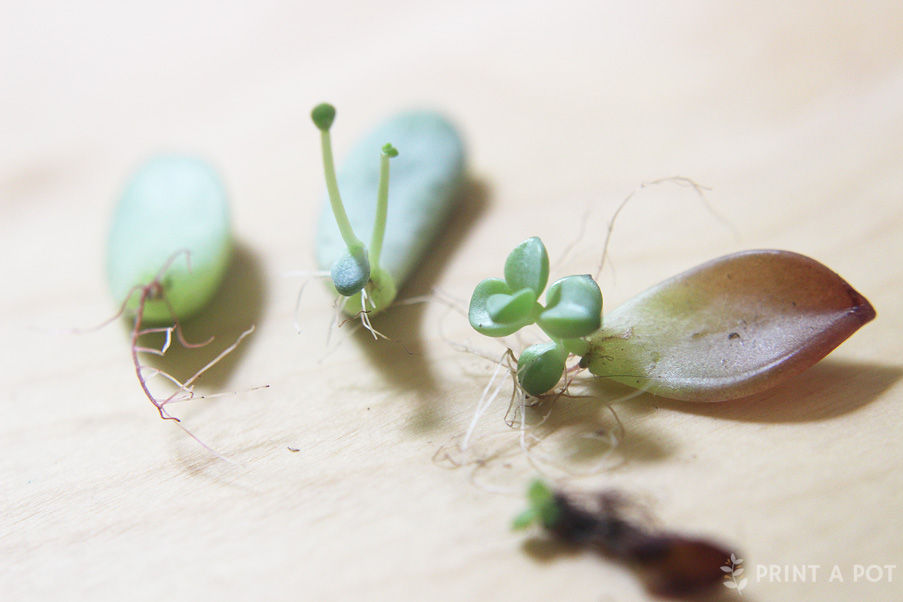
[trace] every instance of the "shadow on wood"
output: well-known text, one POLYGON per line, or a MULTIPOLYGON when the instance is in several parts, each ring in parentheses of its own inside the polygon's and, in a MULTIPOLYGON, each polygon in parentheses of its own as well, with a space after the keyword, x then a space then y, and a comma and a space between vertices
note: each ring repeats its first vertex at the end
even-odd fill
MULTIPOLYGON (((439 390, 427 359, 427 349, 423 334, 423 318, 426 302, 393 307, 373 319, 374 327, 391 339, 374 341, 370 333, 360 328, 354 335, 365 351, 370 362, 389 383, 405 390, 415 390, 421 403, 413 423, 416 430, 432 430, 440 419, 434 393, 439 390)), ((411 280, 405 284, 398 294, 398 301, 430 294, 450 261, 454 252, 463 242, 471 226, 485 209, 488 201, 489 189, 481 180, 468 179, 459 194, 457 207, 449 224, 437 241, 432 251, 417 268, 411 280)))

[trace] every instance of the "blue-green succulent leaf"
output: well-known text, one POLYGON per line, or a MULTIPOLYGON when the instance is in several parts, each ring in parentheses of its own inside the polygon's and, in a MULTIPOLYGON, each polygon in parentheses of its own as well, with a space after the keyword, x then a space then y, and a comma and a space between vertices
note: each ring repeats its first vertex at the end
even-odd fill
MULTIPOLYGON (((130 179, 117 205, 108 241, 107 264, 110 288, 118 305, 137 287, 150 284, 164 265, 174 259, 162 279, 166 299, 148 299, 143 312, 143 320, 147 323, 171 323, 173 316, 185 320, 196 314, 209 303, 224 277, 231 257, 232 243, 228 198, 224 182, 216 170, 200 158, 183 155, 159 155, 147 161, 130 179)), ((131 295, 127 312, 135 312, 139 295, 131 295)))

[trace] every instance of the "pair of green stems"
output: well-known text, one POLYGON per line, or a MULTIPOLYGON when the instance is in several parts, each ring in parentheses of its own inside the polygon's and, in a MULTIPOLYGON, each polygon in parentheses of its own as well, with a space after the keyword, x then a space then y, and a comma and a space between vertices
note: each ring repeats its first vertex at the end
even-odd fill
POLYGON ((369 250, 354 232, 340 195, 336 174, 332 149, 330 129, 337 113, 331 104, 322 103, 313 109, 311 115, 313 121, 321 133, 321 144, 326 184, 331 208, 347 250, 332 266, 330 272, 334 287, 339 294, 348 297, 361 293, 374 310, 384 309, 395 299, 396 287, 389 273, 380 268, 380 257, 385 236, 387 218, 390 160, 398 155, 398 151, 388 142, 381 149, 376 215, 369 250))

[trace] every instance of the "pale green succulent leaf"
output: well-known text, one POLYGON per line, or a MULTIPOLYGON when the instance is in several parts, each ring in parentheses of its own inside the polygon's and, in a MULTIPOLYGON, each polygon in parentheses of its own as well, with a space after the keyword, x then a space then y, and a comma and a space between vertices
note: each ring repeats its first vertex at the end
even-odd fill
POLYGON ((538 237, 531 237, 518 245, 507 257, 504 268, 504 274, 505 280, 513 290, 528 288, 533 290, 536 297, 540 295, 548 282, 549 272, 549 260, 546 248, 538 237))
POLYGON ((493 318, 490 308, 490 298, 494 299, 491 303, 496 311, 496 315, 506 315, 506 298, 512 301, 512 292, 506 281, 496 278, 490 278, 479 283, 473 292, 468 313, 468 318, 473 328, 482 334, 494 337, 506 336, 515 332, 530 322, 529 318, 511 321, 499 321, 493 318))
POLYGON ((548 342, 531 345, 523 351, 518 359, 517 377, 520 384, 527 393, 536 396, 541 395, 554 388, 561 378, 565 367, 567 352, 554 342, 548 342))
POLYGON ((550 288, 546 296, 547 304, 546 309, 540 313, 537 322, 544 331, 554 338, 574 338, 587 336, 598 330, 601 324, 602 300, 601 292, 595 281, 588 275, 565 277, 555 282, 550 288))

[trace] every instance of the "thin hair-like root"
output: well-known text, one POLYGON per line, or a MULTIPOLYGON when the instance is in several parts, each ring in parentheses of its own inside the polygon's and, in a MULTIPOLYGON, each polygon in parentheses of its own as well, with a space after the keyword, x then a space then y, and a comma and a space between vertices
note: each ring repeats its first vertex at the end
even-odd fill
MULTIPOLYGON (((331 345, 333 331, 337 328, 343 328, 346 324, 350 324, 349 333, 353 334, 361 328, 365 328, 373 335, 374 339, 381 338, 391 341, 392 339, 371 326, 369 319, 369 310, 359 312, 350 316, 345 316, 345 307, 348 297, 339 295, 334 299, 332 316, 327 331, 324 347, 325 351, 317 361, 322 362, 333 354, 343 343, 341 338, 335 345, 331 345)), ((366 307, 366 302, 362 293, 362 307, 366 307)))
POLYGON ((615 223, 620 213, 634 197, 647 188, 664 184, 673 184, 681 187, 690 188, 694 191, 712 215, 730 229, 737 236, 737 231, 733 224, 717 212, 711 204, 705 193, 711 189, 698 183, 693 179, 683 176, 672 176, 643 182, 627 195, 621 202, 614 212, 608 224, 602 250, 602 255, 594 279, 598 281, 608 258, 609 246, 615 223))
POLYGON ((302 296, 305 288, 309 280, 303 282, 299 288, 297 296, 294 310, 293 315, 293 324, 295 328, 297 334, 301 334, 301 328, 299 318, 302 296))
POLYGON ((333 315, 328 328, 325 344, 325 346, 328 350, 333 330, 335 328, 341 327, 346 322, 343 320, 339 320, 343 312, 345 297, 337 296, 333 304, 333 315))
POLYGON ((577 234, 572 239, 559 254, 553 266, 553 271, 558 271, 566 261, 577 245, 583 239, 587 229, 591 212, 591 208, 586 206, 581 217, 578 221, 579 226, 577 234))
MULTIPOLYGON (((111 316, 99 323, 88 327, 59 329, 50 331, 59 334, 72 334, 79 335, 97 331, 102 329, 115 321, 125 315, 129 303, 134 295, 140 292, 145 295, 145 290, 159 282, 163 275, 169 268, 178 256, 184 253, 186 256, 186 262, 190 272, 190 251, 187 249, 180 249, 173 253, 163 265, 163 266, 155 275, 150 284, 146 285, 138 284, 129 289, 118 308, 111 316)), ((158 287, 160 292, 162 292, 162 287, 158 287)), ((172 312, 171 306, 169 309, 172 312)))
POLYGON ((145 395, 158 411, 162 419, 180 422, 180 419, 166 412, 165 406, 174 400, 184 401, 194 398, 193 384, 206 372, 234 350, 244 338, 251 334, 256 329, 253 325, 238 336, 236 340, 189 378, 183 382, 167 372, 156 368, 149 368, 140 361, 139 353, 149 353, 160 356, 164 355, 170 345, 172 332, 175 331, 181 343, 188 348, 195 348, 211 343, 213 337, 201 344, 186 344, 184 337, 180 336, 181 325, 174 315, 175 324, 170 327, 142 329, 143 311, 150 295, 163 293, 155 290, 161 287, 156 280, 143 289, 135 315, 131 337, 131 354, 139 384, 145 395), (170 381, 178 389, 164 399, 159 398, 150 391, 148 380, 156 376, 160 376, 170 381), (166 332, 166 339, 160 349, 148 348, 137 344, 141 335, 155 333, 166 332), (144 370, 149 370, 150 374, 146 375, 144 370))
POLYGON ((464 438, 461 444, 460 449, 464 452, 468 447, 470 438, 477 424, 488 408, 498 395, 505 381, 501 381, 492 391, 492 387, 507 357, 508 358, 513 357, 513 353, 509 348, 497 362, 496 367, 479 400, 472 419, 465 434, 464 438))
POLYGON ((136 292, 140 292, 131 332, 131 354, 134 368, 140 387, 147 398, 154 406, 162 419, 174 422, 191 438, 218 458, 234 464, 234 462, 222 455, 199 438, 184 425, 179 417, 174 416, 166 411, 166 406, 171 403, 182 402, 201 397, 194 392, 194 385, 200 377, 238 347, 242 340, 251 334, 255 329, 254 324, 239 335, 235 341, 183 382, 171 374, 158 368, 149 367, 141 362, 140 354, 145 353, 163 357, 171 345, 173 332, 181 345, 189 350, 203 347, 214 341, 214 335, 199 343, 189 342, 184 335, 182 325, 165 293, 162 283, 163 276, 178 256, 185 253, 189 271, 191 270, 190 253, 187 249, 181 249, 170 256, 149 284, 134 286, 113 319, 120 317, 124 312, 130 299, 136 292), (147 302, 152 299, 164 301, 173 322, 170 326, 143 328, 144 312, 147 302), (156 377, 163 378, 175 386, 175 391, 165 398, 160 398, 150 390, 149 380, 156 377), (164 340, 159 349, 138 344, 140 337, 148 334, 164 334, 164 340))
MULTIPOLYGON (((171 405, 181 402, 195 400, 202 400, 219 398, 224 397, 232 397, 237 396, 240 392, 238 391, 226 391, 217 393, 205 394, 196 393, 190 398, 175 398, 166 405, 171 405)), ((265 384, 251 387, 242 392, 250 392, 270 388, 271 384, 265 384)))
POLYGON ((307 278, 301 283, 296 297, 296 301, 293 314, 293 325, 297 333, 301 333, 300 319, 299 321, 301 302, 303 293, 307 285, 311 279, 320 279, 330 277, 330 271, 325 271, 294 270, 285 273, 285 276, 299 276, 307 278))
MULTIPOLYGON (((364 309, 339 321, 338 318, 344 312, 343 308, 346 297, 339 297, 340 304, 340 308, 336 315, 337 327, 341 328, 348 324, 352 324, 350 332, 356 332, 361 328, 365 329, 373 336, 374 340, 382 339, 392 341, 391 338, 374 328, 369 318, 369 313, 373 310, 364 309)), ((362 307, 365 307, 369 297, 365 297, 362 293, 362 307)))
POLYGON ((361 311, 359 315, 363 327, 373 336, 374 340, 381 338, 388 340, 388 337, 374 328, 371 323, 369 317, 369 312, 376 308, 375 303, 371 297, 367 294, 366 287, 360 290, 361 298, 361 311), (370 309, 366 308, 369 303, 370 309))
POLYGON ((525 412, 521 412, 521 419, 519 439, 520 446, 532 467, 542 476, 548 476, 545 466, 561 471, 569 477, 576 478, 598 475, 604 468, 609 458, 616 450, 624 439, 625 431, 623 424, 614 409, 612 405, 625 401, 645 392, 635 391, 628 395, 612 401, 604 406, 615 420, 615 428, 605 431, 604 435, 598 433, 580 435, 581 438, 594 439, 602 439, 607 443, 607 447, 599 460, 585 470, 576 470, 547 454, 541 452, 540 448, 544 440, 532 432, 540 425, 534 425, 527 431, 525 419, 525 412))
POLYGON ((429 293, 400 300, 396 300, 392 306, 413 305, 435 301, 452 309, 463 316, 467 317, 467 311, 461 307, 466 306, 467 301, 453 295, 447 291, 438 287, 432 287, 429 293))
MULTIPOLYGON (((164 275, 181 255, 185 255, 187 270, 191 272, 191 253, 186 247, 171 254, 147 284, 137 284, 129 290, 115 312, 110 317, 95 325, 83 328, 52 329, 54 334, 84 334, 102 329, 125 315, 135 295, 139 295, 130 333, 130 351, 135 373, 142 391, 158 412, 161 419, 175 423, 183 432, 216 457, 232 464, 236 463, 218 452, 203 441, 182 424, 181 419, 168 413, 165 408, 169 404, 198 399, 206 399, 238 393, 198 394, 194 391, 194 384, 201 376, 237 348, 241 341, 256 329, 253 325, 238 336, 235 341, 184 382, 164 370, 141 363, 141 354, 164 356, 172 345, 174 336, 181 346, 187 349, 198 349, 215 341, 214 335, 201 342, 191 342, 185 337, 182 325, 165 293, 163 282, 164 275), (144 312, 147 301, 163 301, 172 320, 172 325, 158 327, 144 327, 144 312), (175 387, 175 392, 164 398, 159 397, 150 390, 149 381, 158 377, 175 387), (163 335, 163 340, 159 347, 140 345, 138 341, 141 337, 154 334, 163 335)), ((268 384, 250 389, 269 388, 268 384)))
MULTIPOLYGON (((442 331, 440 323, 440 336, 454 349, 478 356, 495 364, 495 368, 478 401, 472 418, 459 446, 459 451, 467 451, 477 424, 501 392, 505 382, 495 383, 506 360, 513 383, 511 396, 503 420, 509 428, 517 429, 519 447, 532 468, 544 476, 548 468, 554 468, 571 477, 591 476, 603 470, 610 456, 624 440, 625 428, 613 406, 643 394, 653 386, 655 379, 647 377, 642 387, 604 405, 615 422, 614 428, 578 435, 582 438, 600 439, 608 444, 601 458, 586 470, 576 470, 542 450, 542 445, 546 438, 537 432, 551 417, 555 403, 562 397, 576 397, 568 392, 573 381, 584 369, 577 364, 563 370, 565 381, 561 388, 538 397, 528 395, 517 381, 516 359, 512 350, 503 341, 496 339, 507 348, 500 360, 449 338, 442 331), (544 414, 536 421, 527 422, 527 409, 547 402, 544 414)), ((602 249, 602 254, 595 276, 598 280, 609 258, 609 248, 616 220, 628 203, 644 189, 664 184, 672 184, 693 190, 711 214, 737 235, 736 228, 713 208, 705 193, 710 189, 685 176, 672 176, 643 182, 622 200, 615 210, 608 224, 602 249)), ((556 264, 560 264, 574 248, 585 232, 588 219, 580 219, 580 234, 565 249, 556 264)), ((456 467, 468 463, 453 459, 443 447, 436 452, 435 462, 444 451, 444 459, 456 467)), ((474 472, 486 466, 487 458, 473 460, 474 472)), ((450 307, 466 315, 455 303, 440 299, 450 307)), ((589 214, 588 208, 584 213, 584 218, 589 214)))
MULTIPOLYGON (((470 448, 476 426, 485 415, 491 405, 500 394, 505 384, 504 380, 498 380, 503 368, 508 371, 512 381, 511 395, 503 420, 508 427, 518 432, 517 445, 527 462, 538 474, 550 478, 549 470, 553 469, 569 478, 578 478, 596 475, 602 472, 625 437, 625 428, 613 406, 646 393, 652 383, 604 404, 605 408, 614 421, 614 426, 591 433, 579 434, 581 438, 600 440, 607 445, 600 458, 587 468, 579 470, 567 465, 566 458, 556 458, 541 449, 546 437, 538 432, 552 415, 556 403, 561 397, 573 398, 582 396, 569 394, 569 390, 574 380, 583 370, 577 364, 564 370, 565 380, 561 387, 550 393, 539 397, 527 395, 517 380, 516 359, 512 350, 508 347, 500 358, 490 358, 495 368, 478 401, 472 418, 457 447, 462 453, 470 448), (544 411, 537 421, 527 421, 527 409, 544 403, 544 411)), ((468 461, 456 459, 449 454, 449 450, 443 445, 434 456, 434 462, 442 461, 455 468, 471 464, 471 478, 476 484, 476 473, 486 468, 491 459, 499 455, 500 451, 493 452, 488 456, 468 461)), ((496 493, 509 493, 509 489, 502 489, 480 482, 479 488, 496 493)), ((463 350, 473 353, 469 348, 459 346, 463 350)))
MULTIPOLYGON (((319 358, 320 363, 330 356, 341 346, 341 342, 332 345, 333 330, 350 325, 347 331, 352 334, 363 328, 376 340, 381 339, 400 345, 409 356, 414 354, 403 341, 396 340, 375 328, 372 323, 370 314, 375 307, 375 303, 366 289, 361 289, 361 310, 347 316, 345 310, 349 297, 339 295, 335 297, 333 304, 333 314, 328 328, 324 345, 325 351, 319 358)), ((395 307, 421 304, 436 300, 447 306, 452 307, 460 312, 460 308, 454 306, 454 302, 448 301, 443 292, 433 288, 430 293, 395 301, 382 311, 387 312, 395 307)), ((311 275, 315 277, 328 276, 329 272, 293 272, 293 274, 311 275)), ((296 302, 296 316, 298 305, 296 302)))

